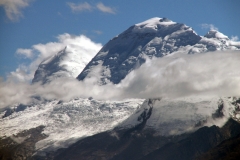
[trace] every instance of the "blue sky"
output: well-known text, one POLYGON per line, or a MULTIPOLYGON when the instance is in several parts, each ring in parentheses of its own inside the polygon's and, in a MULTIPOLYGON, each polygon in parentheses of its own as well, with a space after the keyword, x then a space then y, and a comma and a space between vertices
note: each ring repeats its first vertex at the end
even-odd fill
MULTIPOLYGON (((66 1, 52 0, 48 1, 36 0, 0 0, 0 77, 7 77, 11 72, 15 73, 17 69, 22 69, 29 73, 28 66, 42 54, 48 54, 40 50, 36 50, 37 46, 49 44, 61 43, 66 44, 63 39, 70 36, 63 36, 65 33, 77 36, 84 35, 95 43, 105 44, 112 38, 125 30, 132 25, 144 21, 153 17, 167 17, 173 21, 183 23, 192 27, 200 35, 205 35, 210 28, 217 29, 229 37, 240 38, 240 1, 234 0, 203 0, 199 1, 189 0, 151 0, 147 1, 145 0, 131 1, 127 0, 115 1, 111 0, 97 1, 93 0, 89 1, 71 0, 66 1)), ((31 68, 36 68, 36 65, 31 68)))

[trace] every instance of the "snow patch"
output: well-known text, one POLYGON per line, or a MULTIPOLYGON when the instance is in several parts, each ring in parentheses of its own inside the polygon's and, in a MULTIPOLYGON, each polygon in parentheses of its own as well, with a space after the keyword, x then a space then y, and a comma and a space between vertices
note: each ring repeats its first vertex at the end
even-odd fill
POLYGON ((154 17, 156 18, 152 18, 143 22, 136 24, 135 25, 133 31, 134 32, 142 32, 140 33, 147 32, 145 33, 150 32, 157 32, 158 28, 158 25, 162 25, 166 26, 176 24, 176 22, 172 22, 172 21, 165 19, 167 18, 162 18, 154 17))

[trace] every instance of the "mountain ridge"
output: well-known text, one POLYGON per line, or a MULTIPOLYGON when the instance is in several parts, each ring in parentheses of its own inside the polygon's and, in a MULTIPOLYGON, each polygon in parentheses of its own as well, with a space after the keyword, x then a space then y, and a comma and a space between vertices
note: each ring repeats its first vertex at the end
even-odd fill
MULTIPOLYGON (((168 39, 171 44, 171 37, 168 37, 166 41, 164 38, 165 36, 173 33, 181 29, 182 29, 183 33, 177 33, 182 34, 187 33, 188 37, 182 36, 182 39, 186 39, 182 45, 189 43, 193 44, 200 40, 200 37, 196 35, 194 31, 189 27, 183 24, 172 22, 166 22, 161 18, 154 18, 138 24, 132 26, 122 33, 108 42, 88 64, 83 71, 79 75, 77 78, 78 80, 82 80, 89 75, 88 78, 97 73, 92 70, 98 70, 95 68, 100 68, 99 79, 99 84, 106 84, 110 82, 116 84, 126 77, 127 74, 145 62, 144 56, 153 57, 151 56, 161 57, 167 54, 174 51, 174 47, 168 47, 168 44, 164 44, 161 42, 167 43, 168 39), (159 22, 162 20, 163 22, 159 22)), ((179 46, 180 44, 176 42, 173 45, 179 46)))

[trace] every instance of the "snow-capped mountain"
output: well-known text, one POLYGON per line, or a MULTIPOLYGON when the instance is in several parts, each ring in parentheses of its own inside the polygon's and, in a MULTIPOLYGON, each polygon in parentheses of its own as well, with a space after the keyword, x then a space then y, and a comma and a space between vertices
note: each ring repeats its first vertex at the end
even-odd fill
MULTIPOLYGON (((139 155, 136 154, 131 157, 125 157, 143 142, 144 144, 140 151, 142 152, 140 158, 160 149, 169 143, 178 142, 190 137, 201 128, 205 131, 207 127, 216 125, 214 129, 210 128, 216 136, 216 141, 202 150, 210 149, 226 139, 238 133, 230 134, 234 127, 227 126, 222 130, 218 128, 223 126, 227 122, 230 117, 239 122, 240 117, 239 108, 239 98, 208 96, 205 97, 201 95, 176 98, 159 97, 159 98, 112 100, 105 101, 92 98, 76 98, 69 101, 62 101, 57 99, 49 100, 38 100, 36 104, 10 106, 10 113, 7 109, 0 114, 0 136, 5 140, 10 137, 9 142, 15 143, 19 146, 33 137, 32 132, 38 131, 43 136, 34 141, 31 157, 33 154, 48 157, 50 159, 79 159, 79 157, 74 155, 89 153, 89 159, 99 159, 99 157, 107 159, 128 159, 137 159, 139 155), (70 147, 69 157, 61 157, 65 149, 56 150, 60 148, 66 148, 70 147), (97 149, 96 153, 88 149, 94 145, 93 150, 97 149), (77 150, 80 145, 84 146, 81 152, 77 150), (99 138, 101 143, 95 143, 99 138), (130 151, 126 149, 129 144, 130 151), (119 151, 113 150, 120 147, 119 151), (86 143, 84 139, 90 140, 86 143)), ((108 42, 97 54, 92 60, 90 55, 82 55, 68 46, 57 54, 47 59, 40 64, 34 76, 33 83, 39 82, 43 84, 54 81, 54 79, 66 77, 77 77, 78 80, 86 80, 90 77, 96 77, 99 85, 105 85, 109 83, 118 84, 134 70, 138 68, 146 62, 146 59, 161 58, 164 60, 167 56, 194 54, 220 50, 240 50, 240 43, 231 40, 223 34, 215 30, 211 30, 204 36, 200 36, 190 27, 184 24, 174 22, 166 18, 153 18, 146 21, 134 25, 108 42)), ((197 153, 201 151, 196 148, 197 153)))
POLYGON ((200 36, 190 27, 184 24, 174 22, 166 18, 153 18, 148 20, 141 23, 136 24, 132 26, 122 33, 115 37, 106 44, 90 62, 80 74, 77 78, 81 80, 85 79, 86 77, 90 77, 98 75, 98 84, 105 84, 110 82, 117 84, 123 79, 133 70, 137 68, 145 62, 146 57, 150 58, 155 57, 162 57, 184 49, 185 54, 201 53, 211 51, 232 49, 230 50, 236 50, 240 49, 240 44, 236 42, 232 42, 228 37, 217 31, 213 30, 209 31, 204 37, 200 36))
POLYGON ((78 50, 70 45, 65 47, 65 48, 54 55, 50 57, 49 57, 42 62, 41 63, 35 73, 32 83, 40 82, 43 84, 53 81, 54 79, 61 78, 65 77, 76 78, 78 75, 84 68, 87 64, 93 57, 94 55, 86 53, 79 53, 78 50))

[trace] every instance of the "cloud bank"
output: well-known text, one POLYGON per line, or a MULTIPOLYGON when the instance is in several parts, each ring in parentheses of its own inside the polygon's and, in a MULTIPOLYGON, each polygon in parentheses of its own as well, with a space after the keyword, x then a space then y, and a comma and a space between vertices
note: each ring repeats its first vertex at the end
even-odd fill
POLYGON ((22 11, 24 8, 28 7, 30 3, 33 0, 0 0, 0 6, 3 6, 4 9, 7 17, 8 17, 9 20, 14 21, 18 20, 19 18, 23 16, 22 11))
POLYGON ((140 98, 149 97, 160 97, 164 96, 169 97, 176 97, 197 95, 222 96, 235 96, 240 95, 239 88, 240 90, 240 73, 238 69, 240 66, 239 62, 240 58, 240 51, 220 51, 218 52, 197 54, 193 55, 187 55, 178 57, 177 54, 175 56, 171 56, 158 59, 149 60, 137 70, 130 73, 122 82, 123 85, 125 85, 126 90, 124 94, 131 97, 135 96, 140 98))
POLYGON ((111 99, 140 98, 163 97, 174 98, 188 96, 240 96, 240 74, 239 70, 240 66, 240 51, 226 51, 222 52, 206 53, 200 54, 179 56, 175 55, 162 58, 157 58, 149 60, 139 68, 133 71, 118 85, 108 84, 104 86, 98 86, 95 78, 90 79, 86 79, 83 81, 78 81, 75 79, 58 79, 49 84, 42 86, 38 84, 30 85, 26 83, 8 81, 0 83, 0 95, 1 99, 0 103, 0 107, 6 107, 7 105, 11 105, 17 102, 20 103, 31 103, 33 96, 40 96, 45 99, 50 99, 69 100, 73 98, 80 97, 86 98, 91 97, 104 100, 111 99))
POLYGON ((45 44, 36 44, 34 45, 30 48, 26 49, 20 48, 16 51, 17 55, 21 55, 25 57, 23 58, 29 58, 33 61, 29 64, 22 64, 13 72, 12 72, 8 75, 8 79, 11 79, 15 81, 26 82, 28 82, 32 80, 34 76, 34 74, 38 66, 41 62, 47 58, 56 54, 67 46, 70 46, 75 50, 79 52, 79 54, 88 54, 92 56, 93 56, 99 51, 102 46, 101 44, 93 42, 87 37, 83 35, 71 35, 67 33, 65 33, 58 36, 57 37, 57 41, 55 42, 49 42, 45 44))

